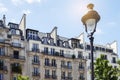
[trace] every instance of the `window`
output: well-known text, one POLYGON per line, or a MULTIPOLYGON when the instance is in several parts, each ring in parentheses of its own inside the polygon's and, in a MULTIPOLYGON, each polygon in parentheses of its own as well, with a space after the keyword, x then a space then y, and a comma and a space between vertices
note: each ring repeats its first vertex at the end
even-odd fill
POLYGON ((65 61, 61 61, 61 66, 64 66, 65 65, 65 61))
POLYGON ((0 50, 0 55, 4 55, 5 53, 5 48, 1 47, 0 50))
POLYGON ((114 57, 112 57, 112 63, 116 63, 116 58, 114 57))
POLYGON ((0 73, 0 80, 5 80, 3 78, 3 74, 0 73))
POLYGON ((15 29, 11 29, 11 34, 16 34, 16 30, 15 29))
POLYGON ((61 72, 62 79, 65 79, 65 72, 61 72))
POLYGON ((107 60, 107 55, 104 55, 104 59, 107 60))
POLYGON ((43 40, 43 44, 48 44, 48 40, 47 37, 44 37, 43 40))
POLYGON ((17 80, 17 78, 15 77, 13 77, 13 80, 17 80))
POLYGON ((83 58, 83 53, 80 51, 78 51, 78 58, 83 58))
POLYGON ((64 50, 60 50, 60 56, 64 56, 64 50))
POLYGON ((48 47, 44 47, 44 53, 47 54, 48 54, 48 47))
POLYGON ((52 70, 52 76, 56 76, 56 71, 54 70, 52 70))
POLYGON ((82 80, 84 80, 84 74, 82 73, 80 73, 80 77, 78 77, 82 80))
POLYGON ((34 54, 34 60, 33 58, 34 62, 38 63, 36 62, 39 62, 39 56, 35 55, 34 54))
POLYGON ((49 59, 47 58, 45 58, 45 65, 48 66, 49 66, 49 59))
POLYGON ((19 59, 19 51, 14 51, 13 54, 14 52, 13 57, 14 58, 19 59))
POLYGON ((32 71, 36 74, 39 73, 39 69, 36 67, 33 68, 34 71, 32 71))
POLYGON ((90 45, 87 45, 86 48, 88 50, 90 50, 90 45))
POLYGON ((89 53, 88 58, 89 59, 91 59, 91 53, 89 53))
POLYGON ((51 48, 51 55, 55 55, 55 49, 53 48, 51 48))
POLYGON ((68 78, 71 78, 72 77, 72 73, 70 72, 68 72, 68 78))
POLYGON ((79 69, 83 69, 84 67, 83 63, 81 61, 79 64, 79 69))
POLYGON ((50 41, 50 45, 54 45, 54 41, 51 37, 50 41))
POLYGON ((3 60, 0 60, 0 70, 3 70, 4 62, 3 60))
POLYGON ((65 47, 68 48, 69 48, 69 44, 67 40, 65 43, 65 47))
POLYGON ((34 52, 38 51, 39 47, 39 44, 33 43, 32 50, 32 51, 36 51, 34 52))
POLYGON ((54 59, 52 59, 52 66, 56 66, 56 60, 54 59))
POLYGON ((46 76, 50 75, 49 72, 49 70, 45 69, 45 75, 48 75, 46 76))
POLYGON ((72 64, 69 60, 67 63, 67 66, 68 68, 72 68, 72 64))

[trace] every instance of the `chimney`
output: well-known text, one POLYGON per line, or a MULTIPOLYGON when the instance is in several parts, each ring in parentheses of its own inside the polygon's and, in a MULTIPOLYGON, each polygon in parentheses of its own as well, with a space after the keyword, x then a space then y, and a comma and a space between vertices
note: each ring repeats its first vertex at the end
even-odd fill
POLYGON ((3 20, 4 28, 6 25, 6 18, 4 14, 3 16, 3 20))

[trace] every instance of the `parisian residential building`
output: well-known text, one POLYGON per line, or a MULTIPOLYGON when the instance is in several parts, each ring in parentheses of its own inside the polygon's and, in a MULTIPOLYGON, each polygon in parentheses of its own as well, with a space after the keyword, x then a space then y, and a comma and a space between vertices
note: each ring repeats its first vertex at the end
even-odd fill
MULTIPOLYGON (((17 80, 17 76, 19 75, 28 76, 30 80, 92 80, 90 79, 91 73, 90 75, 91 65, 91 59, 90 46, 89 42, 86 42, 84 38, 84 33, 82 33, 77 37, 73 38, 69 38, 63 37, 57 34, 57 27, 54 27, 51 32, 45 33, 38 30, 37 30, 26 28, 26 15, 24 14, 21 19, 20 23, 16 23, 10 22, 6 25, 6 18, 4 14, 3 18, 0 21, 0 80, 17 80)), ((118 65, 116 62, 118 59, 117 43, 115 40, 114 42, 104 45, 94 44, 94 60, 99 57, 100 57, 101 54, 104 54, 106 60, 108 60, 110 65, 114 67, 118 67, 118 65)))

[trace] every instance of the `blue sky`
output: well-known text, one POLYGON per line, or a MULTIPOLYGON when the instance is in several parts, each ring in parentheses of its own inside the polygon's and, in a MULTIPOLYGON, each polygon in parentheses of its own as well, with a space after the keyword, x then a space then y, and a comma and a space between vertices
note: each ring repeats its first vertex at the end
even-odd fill
MULTIPOLYGON (((97 26, 97 31, 95 34, 95 43, 98 44, 102 44, 104 45, 108 43, 112 43, 114 40, 118 41, 118 45, 120 45, 120 37, 118 36, 120 29, 119 25, 120 21, 120 12, 119 8, 120 4, 120 0, 112 1, 114 0, 0 0, 0 16, 2 19, 2 15, 5 14, 7 19, 7 22, 12 22, 19 23, 23 13, 26 13, 27 15, 27 28, 30 28, 39 30, 41 32, 50 32, 54 26, 57 26, 58 28, 58 34, 62 36, 67 37, 69 38, 78 36, 80 33, 85 32, 81 21, 81 17, 83 16, 87 9, 86 6, 88 3, 92 3, 96 6, 95 7, 94 9, 100 14, 101 18, 97 26)), ((89 42, 87 37, 86 36, 86 41, 89 42)), ((120 47, 118 47, 119 49, 119 53, 120 51, 120 47)))

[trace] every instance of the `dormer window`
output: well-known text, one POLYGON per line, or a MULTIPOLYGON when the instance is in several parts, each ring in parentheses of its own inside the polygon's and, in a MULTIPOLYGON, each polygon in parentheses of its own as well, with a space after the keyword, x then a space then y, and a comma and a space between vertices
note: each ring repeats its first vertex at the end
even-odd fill
POLYGON ((37 31, 27 30, 27 39, 38 40, 39 39, 38 36, 38 32, 37 31))
POLYGON ((11 34, 16 35, 20 35, 20 31, 15 29, 11 29, 10 32, 11 30, 11 34))
POLYGON ((65 47, 68 48, 69 48, 69 44, 68 41, 65 41, 65 47))
POLYGON ((11 34, 16 34, 16 30, 15 29, 11 29, 11 34))
POLYGON ((58 46, 63 47, 63 41, 62 40, 58 40, 57 43, 58 46))
POLYGON ((50 38, 49 40, 49 44, 52 45, 54 45, 54 41, 53 38, 50 38))
POLYGON ((43 40, 43 44, 48 44, 48 42, 47 37, 44 37, 43 40))

